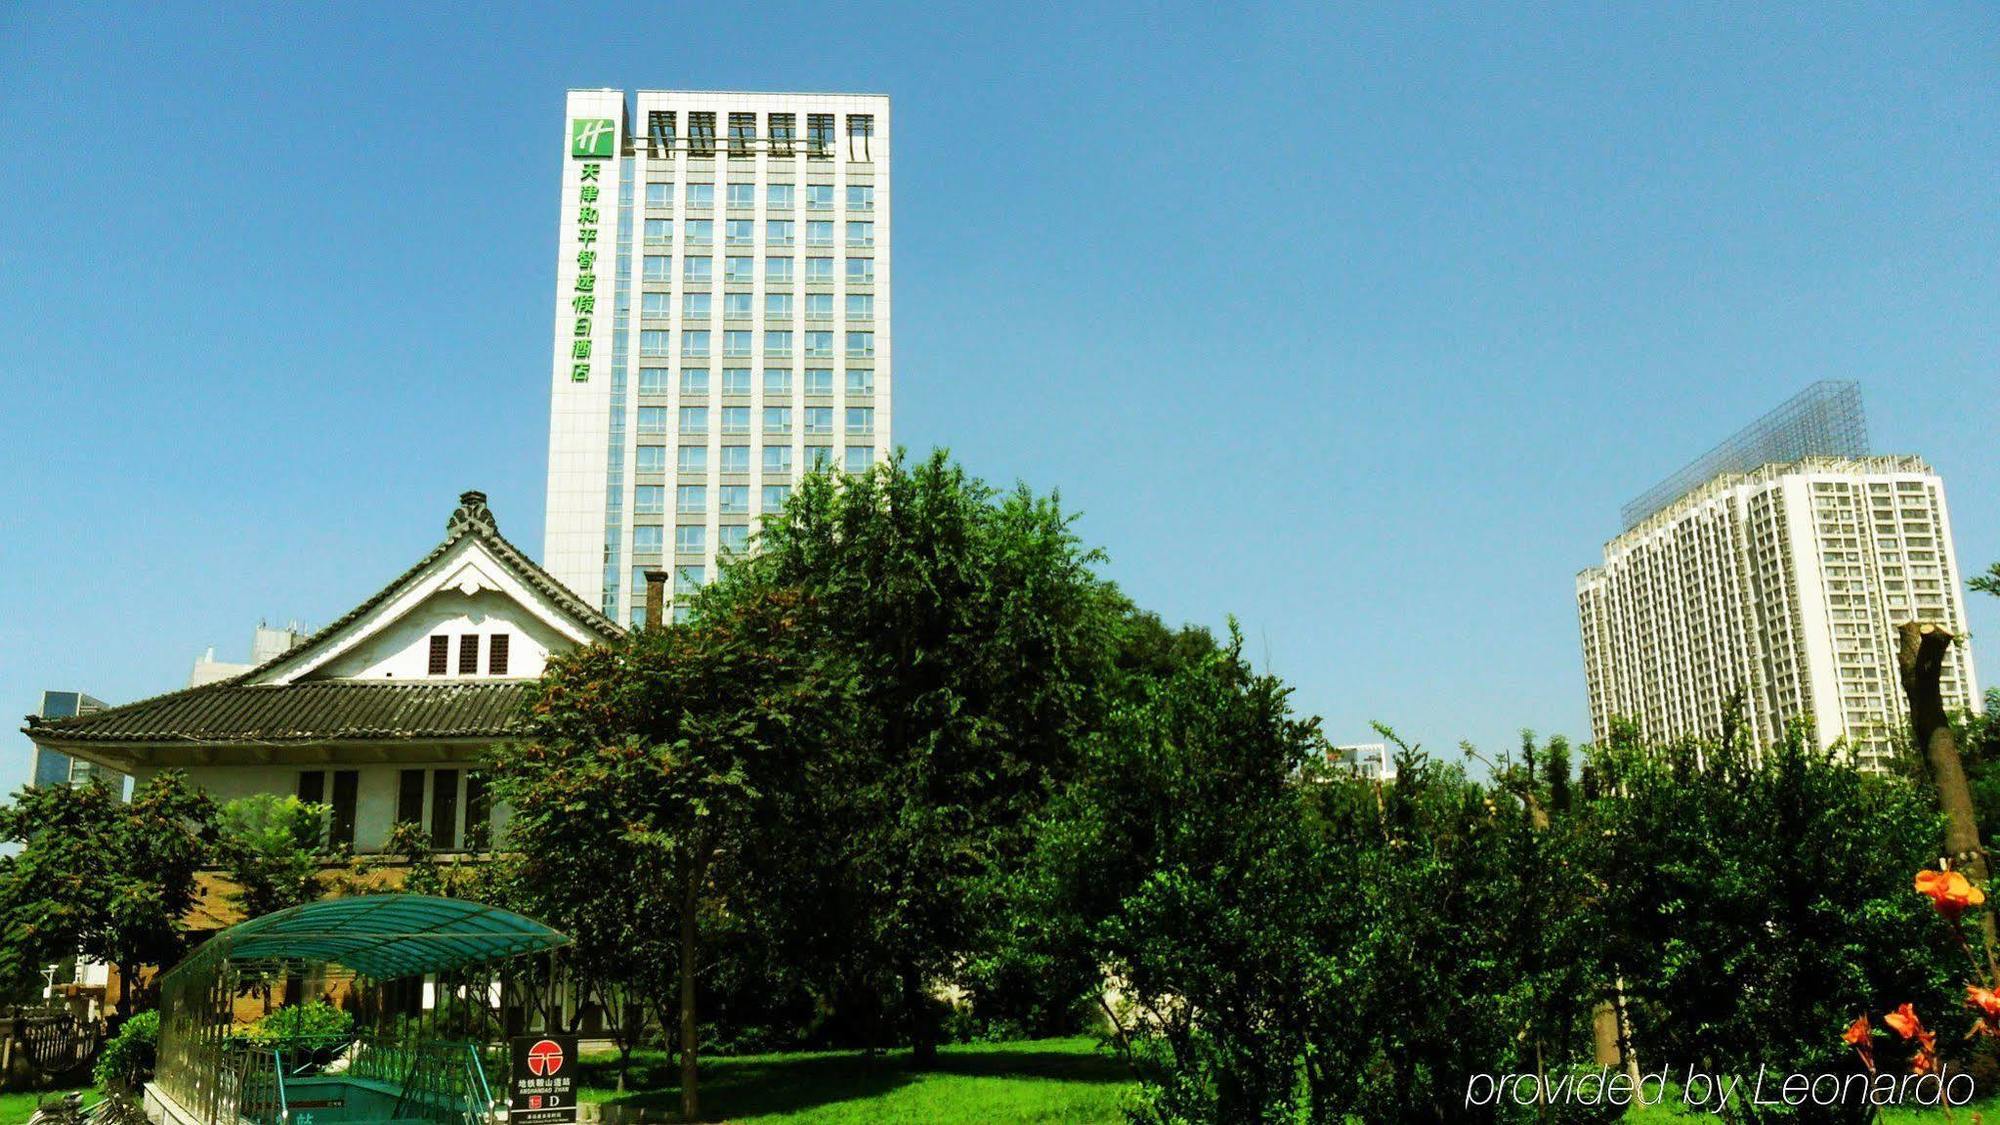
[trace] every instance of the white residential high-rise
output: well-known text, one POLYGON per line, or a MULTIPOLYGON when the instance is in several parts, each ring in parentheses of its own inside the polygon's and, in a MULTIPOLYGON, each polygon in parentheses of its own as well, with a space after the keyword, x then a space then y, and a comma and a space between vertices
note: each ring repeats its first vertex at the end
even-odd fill
POLYGON ((557 272, 545 559, 548 571, 615 620, 637 622, 644 616, 644 570, 671 567, 677 593, 713 579, 718 559, 746 548, 758 516, 781 507, 798 476, 824 464, 855 472, 887 454, 891 431, 889 101, 878 95, 638 91, 630 108, 622 90, 573 90, 567 95, 557 272))
MULTIPOLYGON (((1758 746, 1772 742, 1791 718, 1810 717, 1822 746, 1842 739, 1865 765, 1889 753, 1908 718, 1898 678, 1895 625, 1912 620, 1936 621, 1965 634, 1963 595, 1941 480, 1923 460, 1909 456, 1868 456, 1857 391, 1852 384, 1818 384, 1627 508, 1628 529, 1605 546, 1603 565, 1582 571, 1576 584, 1594 738, 1604 739, 1614 718, 1632 719, 1649 740, 1718 735, 1728 700, 1740 692, 1748 735, 1758 746)), ((1978 699, 1970 650, 1960 643, 1946 661, 1941 687, 1948 708, 1975 707, 1978 699)))

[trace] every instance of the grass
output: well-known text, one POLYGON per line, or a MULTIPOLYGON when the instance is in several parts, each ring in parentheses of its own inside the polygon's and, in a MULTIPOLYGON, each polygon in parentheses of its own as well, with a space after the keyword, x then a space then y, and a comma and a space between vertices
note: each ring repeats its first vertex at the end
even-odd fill
MULTIPOLYGON (((704 1121, 813 1125, 910 1122, 1111 1123, 1124 1121, 1119 1102, 1132 1083, 1129 1071, 1112 1051, 1087 1038, 944 1046, 933 1070, 912 1070, 907 1049, 870 1056, 857 1050, 706 1058, 700 1068, 704 1121)), ((678 1121, 678 1064, 663 1051, 636 1052, 625 1095, 616 1094, 616 1054, 584 1056, 582 1101, 644 1110, 646 1121, 678 1121)))
MULTIPOLYGON (((41 1101, 53 1101, 71 1090, 49 1090, 18 1092, 0 1094, 0 1125, 20 1125, 28 1121, 41 1101)), ((83 1094, 83 1104, 88 1105, 97 1102, 102 1096, 95 1088, 85 1087, 77 1091, 83 1094)))

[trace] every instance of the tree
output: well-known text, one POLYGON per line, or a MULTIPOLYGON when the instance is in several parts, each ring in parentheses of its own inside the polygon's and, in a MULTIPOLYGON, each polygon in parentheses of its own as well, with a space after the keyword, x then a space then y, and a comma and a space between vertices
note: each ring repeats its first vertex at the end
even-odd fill
POLYGON ((1322 747, 1314 721, 1290 715, 1286 688, 1276 678, 1253 675, 1241 658, 1241 638, 1233 633, 1226 648, 1145 685, 1087 741, 1083 767, 1038 825, 1034 908, 1057 927, 1050 940, 1085 950, 1114 980, 1105 1008, 1147 1086, 1145 1116, 1153 1120, 1252 1121, 1294 1106, 1315 989, 1317 919, 1338 900, 1328 895, 1295 776, 1322 747))
POLYGON ((109 963, 117 969, 122 986, 118 1004, 120 1015, 132 1014, 142 966, 169 966, 184 953, 185 916, 200 894, 195 876, 208 857, 215 835, 215 808, 206 794, 192 787, 181 772, 168 770, 139 785, 128 803, 104 783, 22 789, 10 805, 0 806, 0 841, 21 845, 17 853, 0 858, 0 970, 11 981, 20 981, 47 963, 75 955, 109 963))
POLYGON ((1091 571, 1099 555, 1083 548, 1058 500, 1019 488, 1003 495, 972 478, 940 451, 912 464, 900 454, 857 477, 807 477, 779 517, 765 521, 757 554, 729 569, 709 597, 716 606, 786 590, 796 594, 800 628, 840 692, 840 726, 803 751, 808 780, 792 808, 794 849, 768 854, 766 883, 788 904, 771 916, 804 924, 786 939, 846 1004, 895 1011, 920 1065, 934 1057, 939 1013, 934 994, 1001 911, 1006 878, 1028 852, 1030 820, 1075 769, 1077 740, 1100 720, 1113 678, 1121 599, 1091 571))
POLYGON ((235 885, 227 897, 246 919, 309 902, 323 894, 321 875, 323 863, 338 857, 323 846, 323 824, 328 806, 306 802, 292 795, 256 794, 227 802, 219 812, 216 857, 235 885))
POLYGON ((788 771, 793 731, 820 708, 804 648, 790 639, 801 604, 796 597, 778 593, 766 598, 745 598, 701 615, 697 622, 640 631, 612 644, 575 651, 553 659, 532 701, 522 741, 499 751, 492 760, 495 795, 510 805, 505 893, 575 939, 568 963, 603 999, 627 1059, 650 1007, 665 1027, 678 1023, 683 1117, 698 1118, 698 980, 704 954, 748 855, 759 845, 757 808, 769 784, 788 771))

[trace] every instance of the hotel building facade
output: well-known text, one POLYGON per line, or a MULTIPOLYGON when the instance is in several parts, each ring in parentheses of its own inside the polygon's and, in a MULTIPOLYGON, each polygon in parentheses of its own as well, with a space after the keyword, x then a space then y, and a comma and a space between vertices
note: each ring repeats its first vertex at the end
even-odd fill
MULTIPOLYGON (((1690 467, 1705 479, 1679 495, 1656 494, 1628 511, 1629 527, 1605 546, 1603 565, 1582 571, 1575 584, 1594 738, 1603 740, 1615 719, 1631 719, 1649 741, 1716 736, 1730 698, 1740 693, 1746 733, 1756 746, 1769 745, 1793 718, 1810 718, 1821 746, 1844 740, 1860 765, 1881 765, 1908 726, 1897 666, 1897 624, 1913 620, 1938 622, 1965 636, 1964 596, 1941 479, 1920 457, 1862 455, 1858 392, 1849 385, 1820 385, 1690 467), (1745 462, 1787 451, 1801 456, 1744 467, 1745 462), (1850 427, 1846 437, 1828 441, 1828 425, 1850 427), (1845 447, 1850 455, 1825 455, 1829 446, 1845 447)), ((1976 708, 1979 699, 1970 649, 1961 641, 1946 658, 1941 687, 1947 708, 1976 708)))
POLYGON ((566 104, 555 303, 545 567, 584 601, 623 624, 643 619, 646 569, 670 569, 675 593, 686 594, 714 577, 718 561, 748 548, 758 517, 781 507, 799 476, 823 466, 858 472, 888 453, 891 437, 890 115, 888 98, 875 95, 644 91, 572 90, 566 104))

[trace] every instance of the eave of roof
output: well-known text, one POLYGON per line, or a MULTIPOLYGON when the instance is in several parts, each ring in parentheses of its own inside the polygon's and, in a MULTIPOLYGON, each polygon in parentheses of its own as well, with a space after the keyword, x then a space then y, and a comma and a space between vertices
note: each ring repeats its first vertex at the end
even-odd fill
POLYGON ((297 744, 351 741, 426 740, 504 736, 511 732, 535 682, 527 680, 455 681, 325 681, 274 685, 219 684, 160 697, 74 719, 28 728, 31 736, 59 743, 228 744, 297 744))

